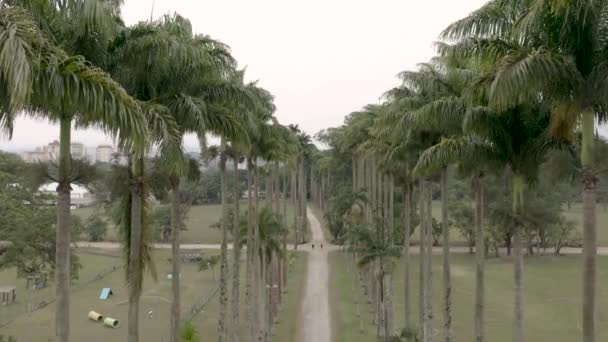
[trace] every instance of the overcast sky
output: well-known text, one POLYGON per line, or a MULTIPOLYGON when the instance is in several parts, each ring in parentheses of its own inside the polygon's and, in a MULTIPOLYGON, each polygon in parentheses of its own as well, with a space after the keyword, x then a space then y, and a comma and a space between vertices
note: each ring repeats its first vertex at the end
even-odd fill
MULTIPOLYGON (((278 0, 155 0, 154 18, 167 13, 177 12, 190 19, 196 32, 207 34, 231 46, 233 54, 241 66, 246 66, 249 80, 260 79, 260 85, 271 91, 276 97, 277 117, 283 124, 296 123, 311 135, 323 128, 341 125, 344 116, 369 103, 376 103, 384 91, 397 84, 395 76, 399 71, 414 68, 417 63, 427 61, 434 53, 432 44, 445 26, 482 5, 486 0, 314 0, 299 1, 278 0)), ((13 139, 0 138, 0 150, 22 150, 45 144, 57 138, 59 129, 47 122, 21 118, 17 120, 13 139)), ((153 0, 125 0, 123 16, 128 25, 150 18, 153 0)), ((111 141, 101 133, 92 131, 74 131, 72 139, 90 146, 111 141)), ((197 146, 193 137, 187 137, 186 146, 197 146)))

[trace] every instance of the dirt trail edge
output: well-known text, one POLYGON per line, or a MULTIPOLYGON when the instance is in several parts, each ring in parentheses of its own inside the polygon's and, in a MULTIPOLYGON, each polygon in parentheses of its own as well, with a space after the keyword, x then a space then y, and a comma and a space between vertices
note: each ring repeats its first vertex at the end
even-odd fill
POLYGON ((329 273, 328 252, 331 248, 325 240, 321 226, 319 222, 310 209, 307 209, 307 216, 310 224, 310 228, 312 235, 311 241, 305 246, 308 251, 306 286, 298 326, 298 342, 330 342, 331 338, 331 317, 329 307, 329 273))

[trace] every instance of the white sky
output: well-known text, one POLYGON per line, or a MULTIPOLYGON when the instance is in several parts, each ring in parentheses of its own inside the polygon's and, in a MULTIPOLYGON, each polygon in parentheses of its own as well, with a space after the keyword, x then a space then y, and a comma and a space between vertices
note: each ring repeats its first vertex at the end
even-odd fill
MULTIPOLYGON (((384 91, 397 84, 395 76, 399 71, 414 68, 417 63, 427 61, 434 53, 432 44, 445 26, 482 5, 487 0, 311 0, 301 1, 279 0, 156 0, 154 17, 171 12, 177 12, 190 19, 196 32, 207 34, 231 46, 233 54, 241 66, 246 66, 249 80, 260 79, 260 84, 276 95, 277 118, 284 124, 295 123, 312 135, 321 129, 341 125, 344 116, 369 103, 376 103, 384 91)), ((59 129, 47 122, 18 118, 12 141, 0 137, 0 149, 18 151, 45 144, 57 138, 59 129)), ((149 19, 153 0, 125 0, 123 16, 127 24, 149 19)), ((111 141, 99 131, 74 131, 72 139, 90 146, 111 141)), ((198 146, 193 137, 188 137, 185 144, 189 147, 198 146)))

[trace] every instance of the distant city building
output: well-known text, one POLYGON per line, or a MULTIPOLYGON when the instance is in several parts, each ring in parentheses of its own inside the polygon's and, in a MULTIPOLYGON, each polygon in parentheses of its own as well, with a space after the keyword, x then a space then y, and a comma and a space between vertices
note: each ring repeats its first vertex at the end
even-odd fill
POLYGON ((32 151, 28 152, 24 152, 22 156, 22 157, 26 162, 31 163, 41 162, 45 162, 49 160, 49 156, 47 152, 37 151, 32 151))
POLYGON ((73 159, 84 160, 86 157, 86 150, 85 146, 81 143, 76 142, 71 144, 70 152, 73 159))
MULTIPOLYGON (((23 153, 22 157, 24 161, 32 163, 36 162, 40 162, 57 161, 60 154, 60 142, 56 140, 46 145, 38 147, 33 151, 28 151, 23 153)), ((86 159, 86 150, 85 146, 81 143, 76 142, 71 144, 70 153, 73 159, 86 159)))
MULTIPOLYGON (((52 142, 45 146, 41 147, 42 151, 48 153, 49 155, 49 159, 47 160, 57 160, 60 154, 60 145, 59 141, 56 140, 52 142)), ((36 148, 38 150, 41 148, 36 148)))
POLYGON ((113 158, 114 150, 112 146, 110 145, 100 145, 96 147, 95 160, 98 163, 109 163, 111 162, 113 158))

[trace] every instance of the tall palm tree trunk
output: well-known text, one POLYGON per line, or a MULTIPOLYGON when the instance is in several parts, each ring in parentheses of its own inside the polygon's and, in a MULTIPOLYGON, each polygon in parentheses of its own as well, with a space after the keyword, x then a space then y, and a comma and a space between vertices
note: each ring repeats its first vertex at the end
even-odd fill
POLYGON ((404 260, 404 312, 405 328, 410 330, 412 326, 411 321, 411 298, 410 294, 411 290, 410 283, 410 252, 411 220, 411 183, 404 184, 404 246, 403 250, 404 260))
POLYGON ((222 342, 227 341, 228 333, 226 323, 228 300, 228 260, 227 255, 228 215, 227 193, 228 189, 227 182, 228 177, 226 163, 226 148, 224 140, 222 138, 221 147, 220 165, 221 177, 221 205, 222 209, 221 232, 222 240, 221 240, 220 263, 219 304, 220 302, 218 321, 218 342, 222 342))
POLYGON ((233 231, 233 267, 231 307, 232 311, 231 336, 231 342, 239 342, 240 312, 240 278, 241 246, 240 214, 239 207, 240 195, 238 162, 239 158, 235 155, 233 162, 234 184, 234 201, 233 206, 234 210, 233 231))
POLYGON ((300 164, 300 169, 299 173, 300 179, 299 183, 300 191, 300 223, 301 241, 306 241, 307 232, 306 230, 307 226, 306 219, 306 203, 307 199, 306 192, 306 183, 305 166, 305 162, 303 157, 300 164))
POLYGON ((265 296, 266 300, 267 314, 266 340, 268 340, 272 330, 272 324, 274 317, 274 301, 273 288, 275 276, 275 270, 274 266, 275 262, 275 257, 274 253, 271 253, 268 258, 266 265, 266 291, 265 296))
POLYGON ((433 298, 432 294, 433 289, 432 276, 432 251, 433 247, 432 226, 432 187, 430 182, 427 182, 426 197, 427 208, 426 213, 426 250, 427 256, 425 265, 426 267, 424 271, 426 275, 425 278, 425 297, 426 295, 425 304, 426 305, 425 312, 425 321, 426 325, 425 329, 427 332, 427 341, 433 341, 433 313, 432 304, 433 298))
POLYGON ((422 342, 428 342, 428 334, 426 330, 426 317, 425 313, 426 305, 426 275, 425 271, 427 262, 425 248, 425 239, 427 226, 426 221, 426 195, 427 181, 421 179, 419 189, 420 213, 419 234, 419 317, 418 321, 420 334, 422 342))
POLYGON ((255 296, 257 312, 256 313, 256 324, 257 326, 256 337, 258 341, 266 342, 265 328, 265 295, 264 297, 265 285, 264 277, 265 273, 264 260, 264 254, 261 249, 262 244, 258 219, 259 198, 258 193, 259 179, 258 174, 257 159, 253 159, 253 190, 254 194, 253 209, 255 219, 254 222, 254 239, 253 248, 255 248, 254 253, 254 259, 255 263, 254 268, 254 281, 255 279, 254 287, 256 291, 256 296, 255 296))
POLYGON ((297 170, 295 167, 291 172, 291 186, 290 195, 293 208, 294 216, 293 228, 294 230, 294 250, 297 250, 298 246, 298 240, 299 236, 298 231, 298 220, 299 210, 297 196, 298 198, 297 191, 297 170))
POLYGON ((480 176, 476 174, 473 178, 473 186, 475 194, 475 238, 476 270, 475 305, 474 330, 475 342, 483 342, 485 337, 485 254, 485 245, 483 226, 483 188, 480 176))
POLYGON ((272 176, 272 172, 270 169, 270 164, 267 169, 268 172, 266 173, 265 178, 266 185, 265 186, 265 198, 266 206, 268 206, 274 213, 273 201, 272 176))
MULTIPOLYGON (((388 238, 390 243, 391 249, 395 243, 394 236, 394 201, 395 185, 394 176, 391 174, 389 174, 389 194, 388 198, 389 218, 388 225, 389 223, 388 238)), ((393 280, 392 278, 393 274, 391 270, 388 275, 387 284, 386 282, 387 290, 387 298, 388 312, 387 310, 388 320, 387 318, 388 324, 389 332, 392 333, 394 329, 394 295, 393 280)))
MULTIPOLYGON (((383 178, 383 213, 385 223, 383 227, 384 240, 388 242, 389 246, 392 247, 392 223, 391 219, 392 213, 391 197, 392 187, 392 180, 391 175, 387 173, 383 178)), ((384 282, 382 287, 383 293, 383 302, 384 330, 385 336, 390 336, 393 330, 392 311, 392 289, 391 285, 392 281, 392 274, 382 266, 382 274, 384 274, 384 282)))
POLYGON ((70 236, 71 224, 70 220, 71 166, 71 156, 70 152, 71 142, 71 118, 68 116, 62 116, 60 120, 60 143, 59 166, 59 180, 57 190, 58 195, 57 202, 57 219, 55 265, 56 302, 55 327, 55 333, 59 342, 69 342, 70 320, 70 302, 69 298, 70 286, 70 236))
POLYGON ((139 342, 139 305, 142 288, 143 275, 141 255, 142 243, 142 233, 144 194, 143 183, 144 161, 142 157, 132 158, 130 163, 129 173, 131 175, 130 214, 131 220, 130 220, 129 253, 129 268, 128 272, 129 284, 129 301, 128 324, 128 342, 139 342))
POLYGON ((180 342, 180 276, 180 262, 179 258, 180 250, 180 241, 181 229, 179 201, 179 177, 173 175, 170 180, 171 184, 172 196, 171 221, 172 229, 172 293, 173 295, 171 309, 170 342, 180 342))
POLYGON ((254 278, 257 271, 255 268, 255 232, 254 223, 257 219, 254 212, 254 208, 253 193, 252 189, 253 185, 253 164, 251 158, 247 158, 247 189, 248 199, 247 197, 248 207, 247 234, 247 259, 246 282, 246 301, 248 325, 250 338, 249 341, 253 341, 257 333, 256 318, 256 311, 254 305, 254 300, 256 292, 254 285, 254 278))
POLYGON ((443 250, 443 270, 444 304, 444 335, 446 342, 451 342, 453 333, 452 328, 452 293, 450 262, 450 241, 449 234, 448 211, 447 180, 448 176, 447 171, 447 167, 444 167, 441 172, 441 194, 442 220, 443 250))
MULTIPOLYGON (((519 223, 516 223, 513 228, 513 236, 514 244, 513 248, 514 278, 514 315, 513 338, 513 342, 524 342, 523 321, 523 304, 524 306, 523 297, 523 266, 523 249, 522 228, 519 223)), ((524 181, 522 176, 515 174, 513 177, 513 211, 516 216, 516 219, 522 214, 524 202, 523 201, 524 181)))
POLYGON ((257 296, 258 302, 257 306, 259 318, 258 337, 258 341, 267 342, 266 326, 267 316, 267 312, 268 306, 266 305, 267 297, 267 282, 266 275, 267 271, 266 262, 266 253, 260 249, 258 261, 259 268, 258 277, 258 294, 257 296))
POLYGON ((587 111, 582 114, 582 144, 581 159, 583 170, 583 191, 582 195, 583 205, 583 290, 582 296, 583 298, 582 308, 583 326, 583 342, 595 342, 595 330, 596 276, 597 245, 595 191, 597 179, 594 173, 594 111, 587 111))
MULTIPOLYGON (((287 229, 285 229, 282 238, 283 261, 282 268, 282 278, 283 276, 282 282, 284 285, 282 291, 283 293, 287 293, 287 282, 288 266, 287 242, 287 229)), ((282 222, 285 228, 286 228, 288 224, 287 219, 287 170, 284 166, 284 170, 282 180, 282 200, 283 204, 282 211, 282 222)))

